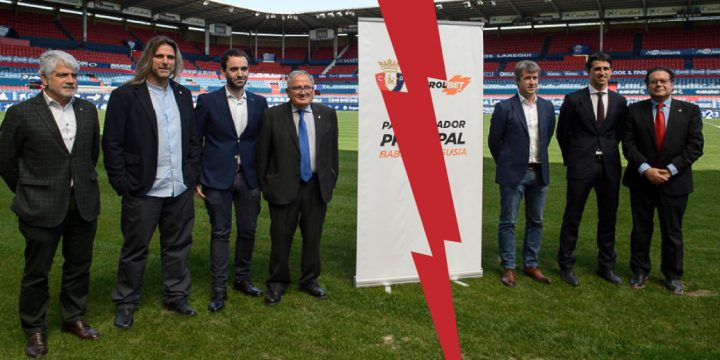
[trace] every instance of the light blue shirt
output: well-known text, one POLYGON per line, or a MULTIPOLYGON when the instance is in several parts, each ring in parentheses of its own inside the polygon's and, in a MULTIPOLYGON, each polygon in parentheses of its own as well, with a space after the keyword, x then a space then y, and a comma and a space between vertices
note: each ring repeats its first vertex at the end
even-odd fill
MULTIPOLYGON (((664 115, 665 125, 665 129, 667 129, 668 120, 669 120, 671 101, 673 100, 669 96, 668 99, 662 103, 664 104, 662 111, 664 115)), ((651 166, 647 163, 642 163, 639 168, 640 175, 643 175, 651 166)), ((654 100, 651 100, 652 108, 652 114, 654 120, 657 115, 657 106, 658 102, 654 100)), ((675 176, 678 172, 677 168, 671 163, 667 165, 667 169, 669 169, 672 176, 675 176)), ((666 135, 667 137, 667 130, 666 135)))
POLYGON ((183 180, 182 166, 181 117, 172 87, 169 85, 164 88, 146 82, 150 95, 154 111, 157 119, 158 141, 158 153, 156 178, 150 190, 146 195, 156 197, 177 197, 187 190, 183 180))

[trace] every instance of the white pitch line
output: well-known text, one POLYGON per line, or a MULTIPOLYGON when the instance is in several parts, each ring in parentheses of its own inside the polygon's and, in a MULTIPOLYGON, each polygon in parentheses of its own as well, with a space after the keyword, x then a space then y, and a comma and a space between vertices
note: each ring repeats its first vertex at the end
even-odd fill
POLYGON ((720 125, 717 125, 706 121, 702 121, 706 124, 716 128, 720 129, 720 125))

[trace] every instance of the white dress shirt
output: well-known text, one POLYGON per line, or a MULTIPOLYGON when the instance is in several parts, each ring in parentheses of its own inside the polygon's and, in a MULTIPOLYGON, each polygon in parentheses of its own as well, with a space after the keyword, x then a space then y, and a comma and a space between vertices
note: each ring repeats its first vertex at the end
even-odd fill
POLYGON ((539 123, 537 105, 537 95, 533 95, 532 103, 524 97, 518 93, 520 98, 525 118, 526 119, 529 136, 529 156, 528 163, 541 163, 540 156, 539 131, 539 123))
MULTIPOLYGON (((317 173, 316 166, 316 135, 314 118, 311 106, 307 106, 304 110, 303 119, 306 124, 308 136, 308 141, 310 150, 310 154, 311 166, 313 173, 317 173)), ((296 128, 298 132, 299 120, 298 108, 291 104, 294 124, 296 128)))

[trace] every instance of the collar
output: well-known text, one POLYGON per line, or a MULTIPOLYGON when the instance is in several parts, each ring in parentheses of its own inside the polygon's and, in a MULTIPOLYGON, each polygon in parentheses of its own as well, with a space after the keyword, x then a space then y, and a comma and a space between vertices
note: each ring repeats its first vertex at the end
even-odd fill
POLYGON ((530 106, 535 105, 537 105, 538 95, 536 94, 534 94, 533 99, 533 103, 531 103, 518 91, 517 93, 519 98, 521 102, 521 104, 530 106))
POLYGON ((68 102, 64 107, 58 102, 50 97, 45 90, 42 90, 43 96, 45 101, 48 106, 55 104, 62 109, 63 109, 69 106, 72 106, 75 100, 75 96, 72 96, 68 102))
MULTIPOLYGON (((671 97, 667 97, 669 98, 663 102, 665 108, 669 108, 671 105, 672 98, 671 97)), ((658 103, 658 102, 651 98, 651 101, 653 109, 655 109, 658 103)))
POLYGON ((168 90, 172 89, 171 82, 172 81, 169 81, 167 86, 163 88, 163 87, 153 84, 146 80, 145 83, 149 90, 157 92, 164 92, 167 90, 168 90))
POLYGON ((226 98, 232 98, 238 100, 242 100, 247 101, 247 93, 244 89, 241 96, 239 97, 241 98, 236 98, 227 88, 227 86, 226 86, 224 87, 225 91, 226 98))
POLYGON ((310 105, 309 105, 302 109, 298 108, 293 104, 291 102, 291 109, 293 113, 297 112, 299 110, 303 110, 305 113, 312 114, 312 110, 310 105))
POLYGON ((589 85, 588 84, 588 88, 591 95, 593 95, 600 92, 603 92, 604 94, 608 94, 608 87, 606 87, 600 91, 594 88, 593 86, 589 85))

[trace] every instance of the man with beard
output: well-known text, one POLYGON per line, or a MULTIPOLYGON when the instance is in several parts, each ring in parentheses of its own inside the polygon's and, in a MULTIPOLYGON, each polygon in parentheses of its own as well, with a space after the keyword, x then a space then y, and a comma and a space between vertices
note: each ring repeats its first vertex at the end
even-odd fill
POLYGON ((99 211, 99 190, 95 168, 99 154, 99 129, 97 111, 93 104, 76 97, 79 62, 66 52, 52 50, 44 53, 39 58, 40 74, 44 88, 36 97, 18 104, 9 109, 0 129, 0 174, 15 194, 11 207, 18 217, 19 229, 25 238, 25 266, 20 289, 20 313, 21 325, 28 336, 26 354, 31 357, 40 357, 48 353, 46 337, 46 314, 49 301, 48 277, 59 242, 62 237, 62 253, 64 258, 60 299, 60 313, 63 321, 61 329, 82 339, 98 339, 99 333, 84 321, 89 289, 89 274, 99 211))
POLYGON ((557 137, 567 171, 566 176, 567 182, 566 205, 561 230, 557 260, 559 265, 561 278, 572 286, 579 286, 580 281, 573 271, 575 260, 574 252, 577 244, 579 227, 587 199, 591 190, 595 189, 598 211, 597 234, 598 259, 597 273, 602 279, 615 284, 621 283, 621 278, 614 273, 616 254, 614 249, 615 239, 616 214, 619 202, 619 192, 621 173, 620 153, 618 146, 621 131, 627 111, 626 99, 615 92, 608 90, 608 83, 612 73, 612 59, 606 53, 596 53, 589 56, 585 67, 589 76, 589 86, 566 96, 560 110, 557 128, 557 137))
POLYGON ((133 314, 139 303, 149 242, 155 229, 159 226, 163 285, 163 307, 180 315, 193 316, 195 312, 187 303, 191 282, 187 261, 192 241, 191 235, 194 217, 193 191, 199 168, 199 146, 195 133, 192 98, 190 90, 172 80, 181 70, 182 59, 177 43, 164 36, 156 36, 149 40, 137 65, 135 78, 112 92, 107 109, 103 138, 104 161, 110 183, 117 193, 122 196, 121 228, 124 238, 118 266, 117 286, 111 297, 116 305, 115 327, 130 328, 133 323, 133 314))
POLYGON ((201 173, 195 191, 198 196, 204 199, 211 224, 210 254, 212 278, 212 294, 208 307, 210 311, 218 311, 222 309, 226 300, 227 266, 229 255, 229 241, 232 224, 232 212, 234 204, 237 230, 235 245, 235 275, 233 289, 251 296, 262 296, 262 291, 253 285, 250 279, 251 261, 255 238, 257 219, 260 209, 260 196, 256 166, 256 141, 261 127, 263 113, 268 106, 265 98, 245 90, 249 73, 249 58, 245 52, 235 49, 229 49, 222 54, 220 64, 227 81, 226 86, 216 91, 198 96, 195 112, 197 135, 203 146, 201 173))

